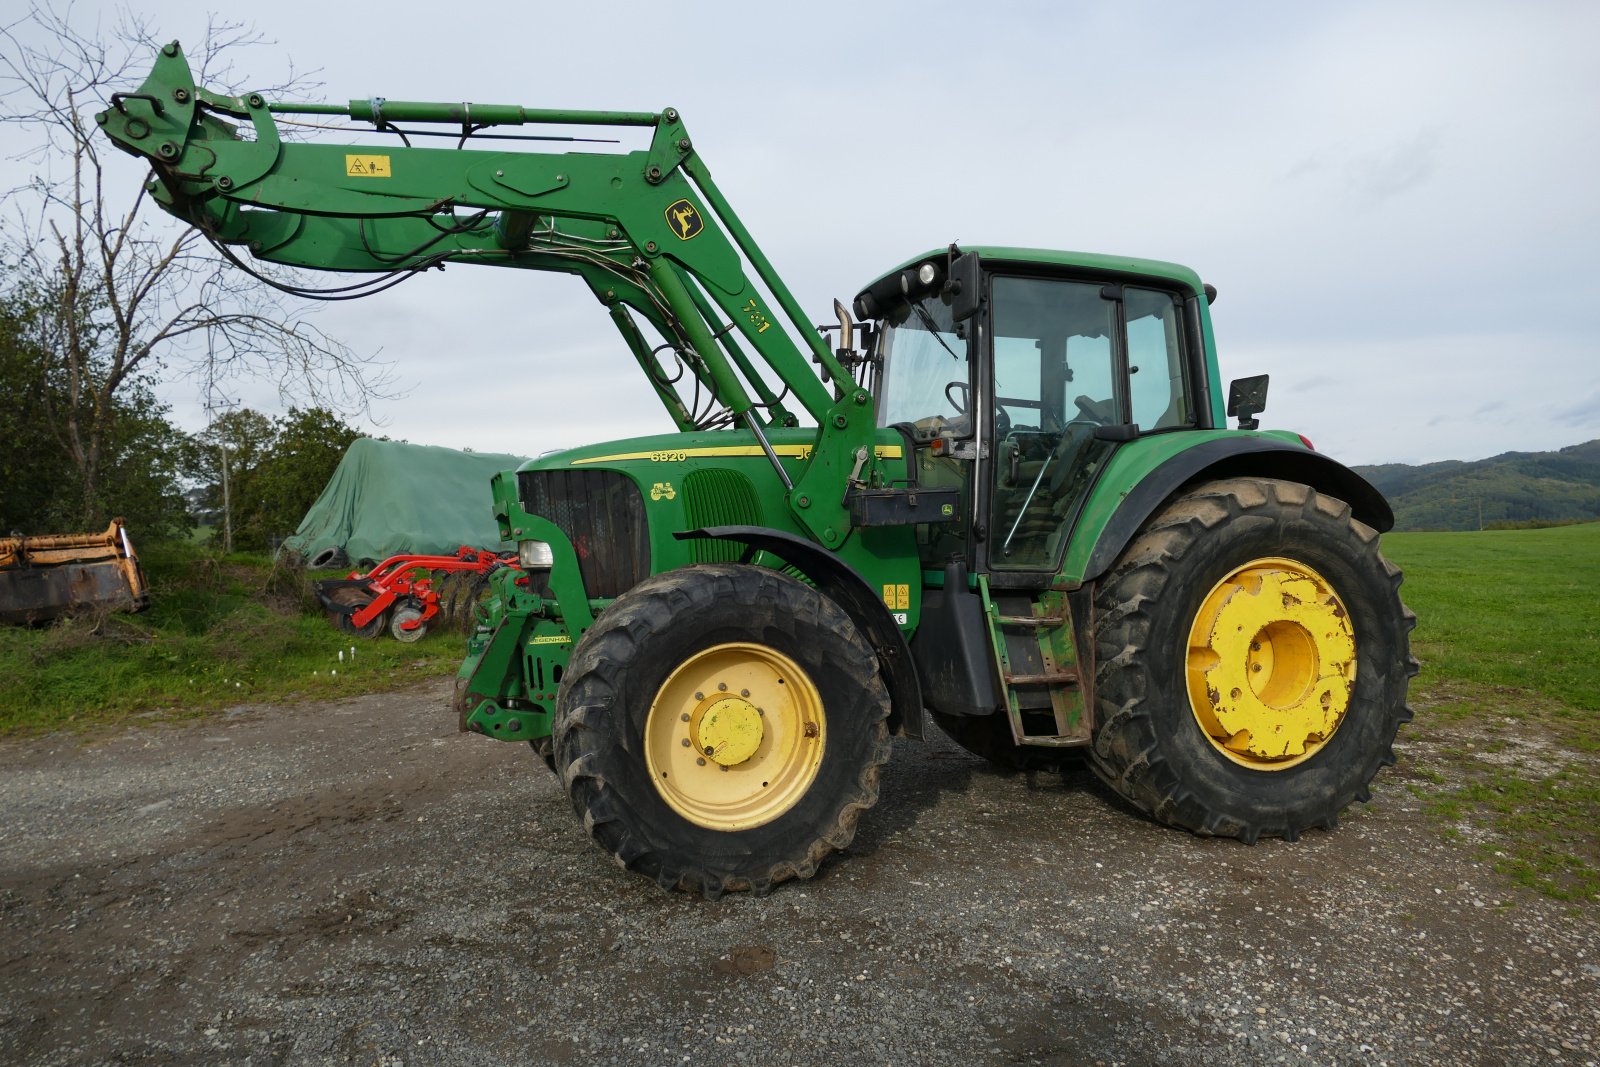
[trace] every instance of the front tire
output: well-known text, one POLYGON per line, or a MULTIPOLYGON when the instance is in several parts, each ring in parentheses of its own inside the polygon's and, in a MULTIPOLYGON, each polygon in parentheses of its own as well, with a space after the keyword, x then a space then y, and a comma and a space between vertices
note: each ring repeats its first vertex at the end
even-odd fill
POLYGON ((1095 771, 1117 792, 1157 820, 1204 835, 1295 839, 1307 826, 1333 828, 1346 805, 1369 799, 1369 784, 1382 766, 1394 763, 1392 744, 1399 726, 1412 717, 1404 704, 1409 680, 1417 671, 1407 637, 1416 619, 1400 600, 1401 572, 1381 557, 1377 532, 1352 517, 1349 505, 1296 482, 1241 478, 1205 484, 1180 497, 1147 525, 1101 582, 1096 598, 1096 731, 1091 752, 1095 771))
POLYGON ((890 705, 874 653, 844 611, 815 589, 775 570, 720 563, 683 568, 649 578, 613 602, 576 646, 561 685, 553 732, 556 765, 575 809, 595 841, 623 866, 651 878, 664 888, 698 891, 710 897, 737 890, 765 891, 786 879, 811 877, 824 857, 852 841, 859 815, 877 801, 879 772, 889 756, 886 722, 890 705))

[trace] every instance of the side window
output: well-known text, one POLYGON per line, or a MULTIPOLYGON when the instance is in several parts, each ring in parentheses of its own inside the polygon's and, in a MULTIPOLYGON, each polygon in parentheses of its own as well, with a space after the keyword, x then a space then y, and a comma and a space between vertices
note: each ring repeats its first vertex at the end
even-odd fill
POLYGON ((994 388, 997 411, 1005 416, 1013 427, 1038 430, 1042 424, 1039 345, 1036 339, 1002 336, 994 337, 994 388))
POLYGON ((1184 355, 1181 340, 1180 307, 1172 295, 1164 292, 1129 287, 1124 290, 1132 421, 1143 430, 1161 429, 1193 424, 1193 418, 1186 381, 1184 355))

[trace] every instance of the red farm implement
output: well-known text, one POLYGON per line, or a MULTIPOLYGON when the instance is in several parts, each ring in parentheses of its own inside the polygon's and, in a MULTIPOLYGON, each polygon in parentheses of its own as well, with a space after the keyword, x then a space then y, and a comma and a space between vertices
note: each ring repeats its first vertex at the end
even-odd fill
POLYGON ((332 620, 341 630, 363 637, 376 637, 386 626, 394 639, 409 643, 421 638, 441 609, 441 591, 437 584, 455 579, 474 585, 502 566, 520 569, 513 554, 503 555, 462 545, 454 555, 394 555, 364 573, 352 572, 346 579, 325 579, 316 583, 316 593, 332 620))

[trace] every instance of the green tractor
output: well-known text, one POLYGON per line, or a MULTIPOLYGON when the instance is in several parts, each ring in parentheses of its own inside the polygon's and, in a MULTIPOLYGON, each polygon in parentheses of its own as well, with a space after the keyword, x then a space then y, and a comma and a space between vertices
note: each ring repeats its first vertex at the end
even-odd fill
POLYGON ((911 259, 864 287, 829 327, 813 326, 713 182, 677 112, 584 112, 372 99, 341 105, 298 104, 205 91, 173 42, 138 92, 117 94, 97 120, 115 143, 152 164, 149 193, 246 272, 251 257, 303 268, 371 274, 326 296, 375 291, 432 268, 468 263, 575 274, 599 298, 678 431, 545 455, 491 482, 502 535, 519 543, 523 570, 498 573, 456 684, 461 728, 532 746, 559 776, 588 832, 617 862, 666 886, 714 895, 811 876, 875 802, 892 735, 923 738, 928 716, 963 747, 1008 768, 1047 768, 1080 749, 1107 784, 1151 818, 1207 836, 1295 838, 1308 827, 1330 828, 1392 757, 1414 663, 1399 573, 1378 551, 1392 511, 1370 484, 1293 433, 1258 430, 1265 378, 1221 386, 1208 309, 1215 292, 1186 267, 1150 260, 1005 247, 948 246, 911 259), (503 132, 522 125, 640 128, 649 144, 636 151, 549 150, 558 137, 503 132), (340 116, 372 125, 360 144, 281 140, 276 114, 340 116))

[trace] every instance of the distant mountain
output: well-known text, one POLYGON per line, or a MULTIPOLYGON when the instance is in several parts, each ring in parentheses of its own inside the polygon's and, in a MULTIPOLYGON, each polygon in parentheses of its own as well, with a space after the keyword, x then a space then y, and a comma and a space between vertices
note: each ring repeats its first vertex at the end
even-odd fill
POLYGON ((1495 526, 1600 520, 1600 443, 1600 439, 1550 452, 1509 452, 1477 462, 1447 461, 1421 465, 1387 464, 1353 468, 1383 492, 1394 509, 1398 530, 1473 530, 1495 526))

